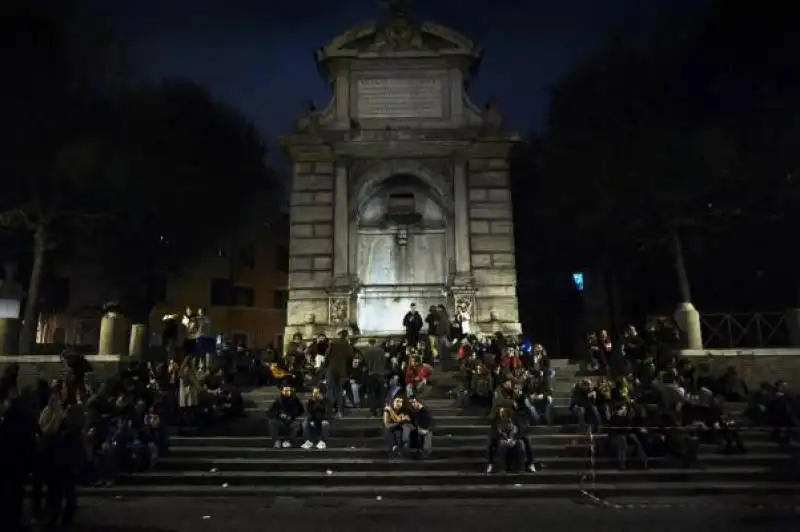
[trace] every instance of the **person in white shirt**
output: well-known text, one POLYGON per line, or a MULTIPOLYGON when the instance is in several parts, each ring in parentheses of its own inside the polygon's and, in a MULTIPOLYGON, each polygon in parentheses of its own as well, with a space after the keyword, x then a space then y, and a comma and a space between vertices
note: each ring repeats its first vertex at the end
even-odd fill
MULTIPOLYGON (((197 350, 196 317, 195 313, 191 307, 187 306, 182 317, 181 316, 180 323, 186 328, 186 335, 183 343, 184 357, 189 357, 194 356, 197 350)), ((177 316, 169 316, 173 318, 177 316)))

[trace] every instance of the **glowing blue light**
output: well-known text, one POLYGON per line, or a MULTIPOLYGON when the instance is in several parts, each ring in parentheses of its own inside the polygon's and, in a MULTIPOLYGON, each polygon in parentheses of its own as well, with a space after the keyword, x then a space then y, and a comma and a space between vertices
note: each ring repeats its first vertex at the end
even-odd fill
POLYGON ((573 281, 577 290, 582 292, 584 289, 584 274, 581 272, 577 272, 572 274, 573 281))
POLYGON ((531 340, 525 339, 523 339, 520 345, 522 352, 526 353, 530 353, 532 348, 530 341, 531 340))

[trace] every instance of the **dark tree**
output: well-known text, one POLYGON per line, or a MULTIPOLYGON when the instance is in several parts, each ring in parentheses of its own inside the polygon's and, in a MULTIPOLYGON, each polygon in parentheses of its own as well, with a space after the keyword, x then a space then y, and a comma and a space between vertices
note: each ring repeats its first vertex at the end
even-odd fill
POLYGON ((32 237, 32 267, 28 284, 20 343, 20 352, 28 353, 34 341, 41 282, 49 251, 56 247, 62 232, 101 214, 99 199, 104 185, 97 181, 101 173, 95 162, 105 143, 103 125, 105 113, 102 94, 115 83, 121 62, 114 42, 74 10, 71 2, 9 0, 0 6, 0 46, 5 51, 0 56, 0 69, 4 75, 0 109, 6 131, 10 132, 0 144, 0 171, 3 193, 0 197, 0 226, 32 237))
POLYGON ((144 322, 156 301, 160 281, 220 246, 229 247, 246 241, 265 224, 277 217, 281 203, 280 189, 273 173, 267 166, 265 143, 254 125, 231 107, 214 99, 202 88, 188 81, 170 80, 156 86, 124 92, 116 101, 114 122, 108 130, 112 145, 103 161, 107 179, 114 189, 108 208, 115 214, 102 228, 97 250, 108 277, 121 288, 120 299, 124 309, 133 319, 144 322))
MULTIPOLYGON (((794 7, 755 8, 756 2, 745 0, 715 4, 706 15, 679 34, 662 34, 648 46, 630 46, 618 41, 582 64, 554 88, 548 121, 530 171, 537 173, 531 195, 537 200, 536 219, 552 249, 572 249, 570 261, 614 269, 659 246, 668 250, 674 264, 680 300, 692 301, 684 251, 687 239, 707 245, 716 240, 730 241, 733 228, 752 226, 773 217, 775 208, 786 210, 774 197, 776 189, 785 191, 787 178, 797 166, 797 137, 784 136, 797 128, 797 58, 792 54, 775 50, 791 34, 794 7), (744 44, 742 36, 746 30, 755 37, 744 44)), ((791 196, 781 192, 782 201, 791 196)))

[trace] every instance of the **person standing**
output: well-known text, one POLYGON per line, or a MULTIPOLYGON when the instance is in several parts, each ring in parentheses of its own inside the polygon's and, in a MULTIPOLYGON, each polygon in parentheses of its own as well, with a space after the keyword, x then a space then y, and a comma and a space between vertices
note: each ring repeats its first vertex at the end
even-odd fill
POLYGON ((339 338, 330 342, 323 365, 326 377, 326 384, 329 400, 335 405, 337 418, 343 417, 344 405, 344 391, 343 387, 354 355, 354 351, 348 337, 349 335, 347 330, 343 330, 339 332, 339 338))
POLYGON ((187 306, 181 319, 181 323, 186 330, 186 335, 183 343, 184 357, 192 357, 196 356, 197 348, 197 325, 196 316, 193 309, 191 307, 187 306))
POLYGON ((377 346, 375 338, 368 339, 368 347, 363 351, 362 355, 368 371, 367 386, 368 404, 372 416, 377 416, 385 395, 385 383, 387 364, 387 358, 383 349, 377 346))
POLYGON ((197 309, 195 320, 196 332, 196 337, 197 355, 204 365, 206 371, 211 371, 213 358, 216 353, 216 339, 212 329, 212 323, 210 319, 206 314, 205 309, 201 307, 197 309))
POLYGON ((403 326, 406 332, 406 339, 408 345, 415 348, 418 346, 420 333, 424 323, 423 319, 419 312, 417 311, 415 303, 411 303, 410 308, 404 317, 403 322, 403 326))
POLYGON ((23 530, 23 506, 26 480, 34 465, 36 442, 35 421, 28 413, 19 395, 15 375, 4 375, 0 380, 0 506, 0 530, 14 532, 23 530))
POLYGON ((450 319, 445 306, 440 304, 438 305, 436 310, 437 318, 435 324, 435 331, 438 356, 443 358, 449 351, 449 343, 448 339, 450 324, 450 319))
POLYGON ((162 317, 163 327, 162 334, 161 332, 162 345, 168 360, 174 359, 176 353, 178 334, 178 317, 174 314, 167 314, 162 317))

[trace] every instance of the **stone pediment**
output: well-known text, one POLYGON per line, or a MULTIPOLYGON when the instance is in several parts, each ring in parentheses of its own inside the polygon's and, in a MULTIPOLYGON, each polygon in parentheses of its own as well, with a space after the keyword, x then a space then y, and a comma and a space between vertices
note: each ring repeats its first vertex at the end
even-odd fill
POLYGON ((460 33, 432 22, 423 22, 419 23, 406 19, 401 19, 380 23, 370 23, 351 28, 333 39, 326 45, 317 50, 317 61, 322 64, 335 59, 350 59, 384 57, 400 57, 404 58, 442 56, 470 58, 472 63, 480 59, 482 50, 460 33))

